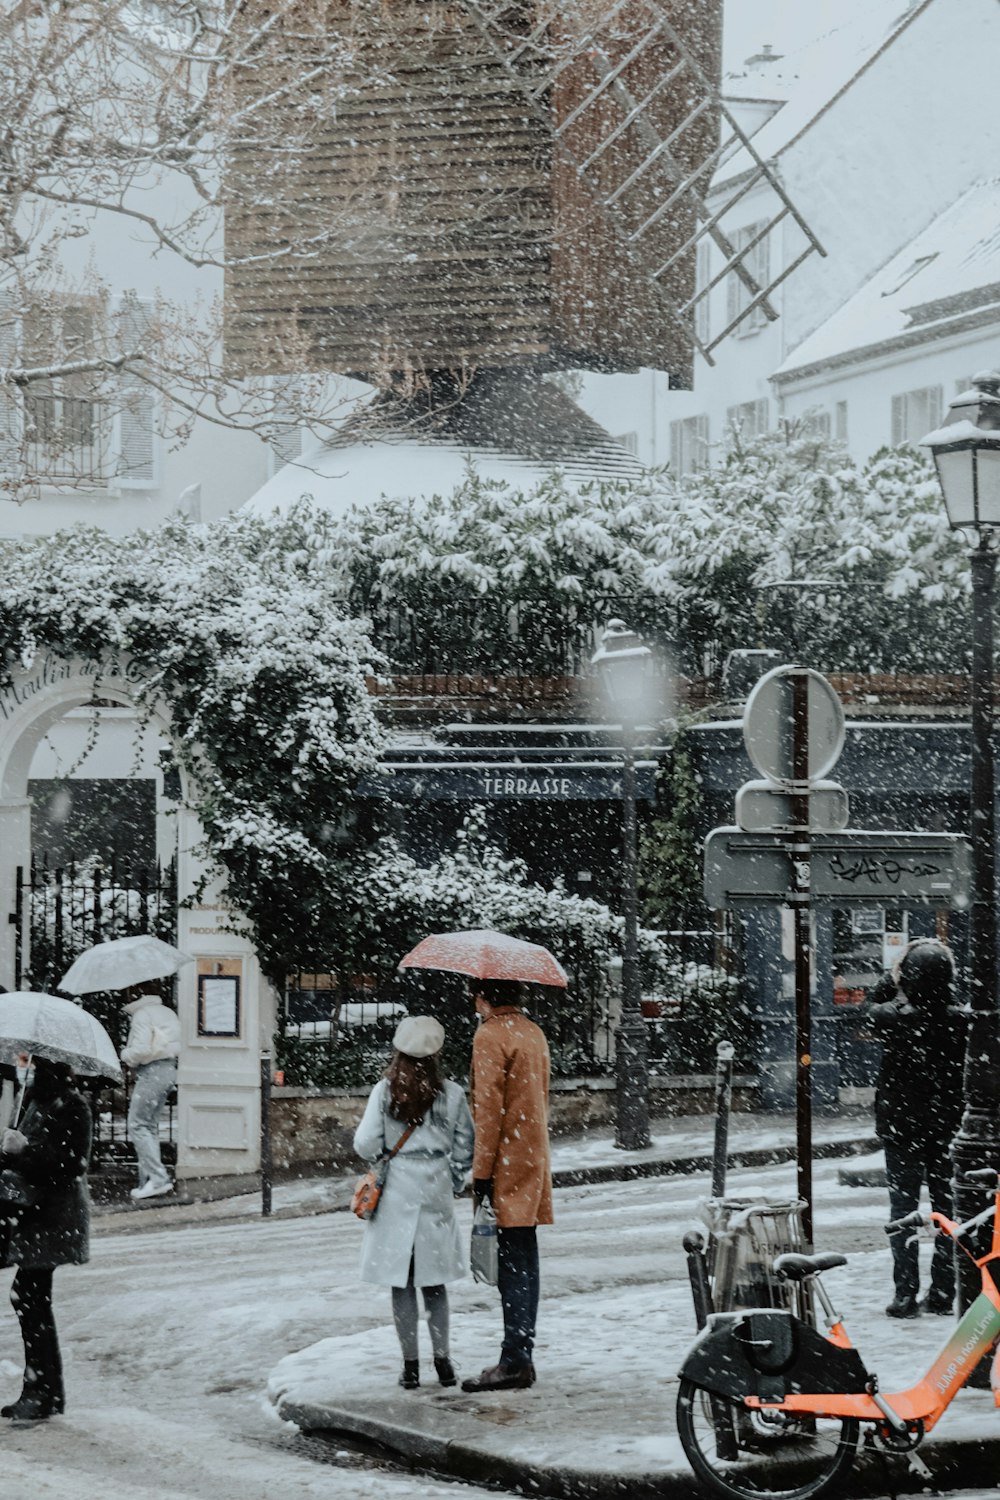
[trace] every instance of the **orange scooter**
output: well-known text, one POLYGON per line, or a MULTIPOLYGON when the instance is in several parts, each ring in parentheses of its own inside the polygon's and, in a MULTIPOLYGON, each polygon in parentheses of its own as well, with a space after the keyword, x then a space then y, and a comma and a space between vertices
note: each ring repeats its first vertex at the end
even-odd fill
MULTIPOLYGON (((846 1477, 854 1461, 863 1425, 866 1445, 905 1456, 920 1476, 932 1477, 916 1450, 1000 1334, 1000 1174, 992 1168, 966 1173, 965 1181, 994 1191, 993 1205, 961 1225, 935 1212, 928 1217, 918 1212, 885 1227, 888 1234, 933 1227, 954 1239, 980 1270, 982 1289, 920 1381, 908 1389, 882 1395, 877 1375, 866 1368, 820 1280, 821 1273, 847 1263, 839 1254, 781 1255, 773 1262, 776 1272, 789 1281, 811 1283, 827 1324, 826 1336, 785 1310, 764 1309, 712 1314, 681 1369, 676 1421, 684 1451, 697 1477, 715 1494, 737 1500, 809 1500, 830 1492, 846 1477), (993 1221, 989 1251, 978 1258, 965 1243, 993 1221)), ((1000 1347, 993 1361, 994 1400, 1000 1407, 1000 1347)))

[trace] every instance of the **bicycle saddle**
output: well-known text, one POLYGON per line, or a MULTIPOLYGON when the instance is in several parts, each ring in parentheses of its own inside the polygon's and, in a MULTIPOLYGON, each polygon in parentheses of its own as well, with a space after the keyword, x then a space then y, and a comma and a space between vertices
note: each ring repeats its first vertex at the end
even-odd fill
POLYGON ((810 1255, 794 1253, 784 1253, 775 1258, 773 1265, 774 1270, 785 1279, 797 1282, 831 1269, 846 1265, 848 1257, 832 1252, 810 1255))

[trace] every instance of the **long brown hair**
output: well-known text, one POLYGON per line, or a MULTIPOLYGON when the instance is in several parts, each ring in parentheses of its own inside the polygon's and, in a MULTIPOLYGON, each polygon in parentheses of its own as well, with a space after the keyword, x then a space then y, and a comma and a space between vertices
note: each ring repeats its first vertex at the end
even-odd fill
POLYGON ((426 1116, 443 1087, 438 1055, 415 1058, 396 1050, 385 1072, 389 1084, 390 1112, 394 1118, 408 1125, 415 1124, 426 1116))

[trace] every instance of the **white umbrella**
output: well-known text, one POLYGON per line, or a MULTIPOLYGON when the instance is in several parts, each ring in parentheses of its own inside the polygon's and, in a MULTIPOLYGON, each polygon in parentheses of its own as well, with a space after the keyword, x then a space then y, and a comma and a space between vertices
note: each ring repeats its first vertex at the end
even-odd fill
POLYGON ((122 1080, 121 1068, 112 1040, 101 1023, 77 1003, 42 992, 0 993, 0 1062, 14 1062, 20 1053, 67 1064, 80 1075, 105 1077, 117 1083, 122 1080))
POLYGON ((98 944, 81 954, 60 981, 59 988, 69 993, 80 994, 123 989, 140 983, 174 974, 183 965, 194 961, 189 955, 150 934, 108 940, 98 944))

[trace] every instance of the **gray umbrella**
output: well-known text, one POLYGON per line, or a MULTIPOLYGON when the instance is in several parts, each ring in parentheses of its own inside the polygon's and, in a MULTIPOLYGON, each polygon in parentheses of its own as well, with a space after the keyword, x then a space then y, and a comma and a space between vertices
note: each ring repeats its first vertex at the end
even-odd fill
POLYGON ((174 974, 182 966, 193 961, 189 955, 150 934, 142 934, 102 942, 80 954, 57 986, 68 993, 79 994, 123 989, 141 983, 174 974))
POLYGON ((100 1022, 76 1003, 41 992, 0 993, 0 1062, 14 1062, 20 1053, 70 1065, 76 1073, 86 1076, 105 1077, 116 1083, 122 1080, 121 1068, 112 1040, 100 1022))

